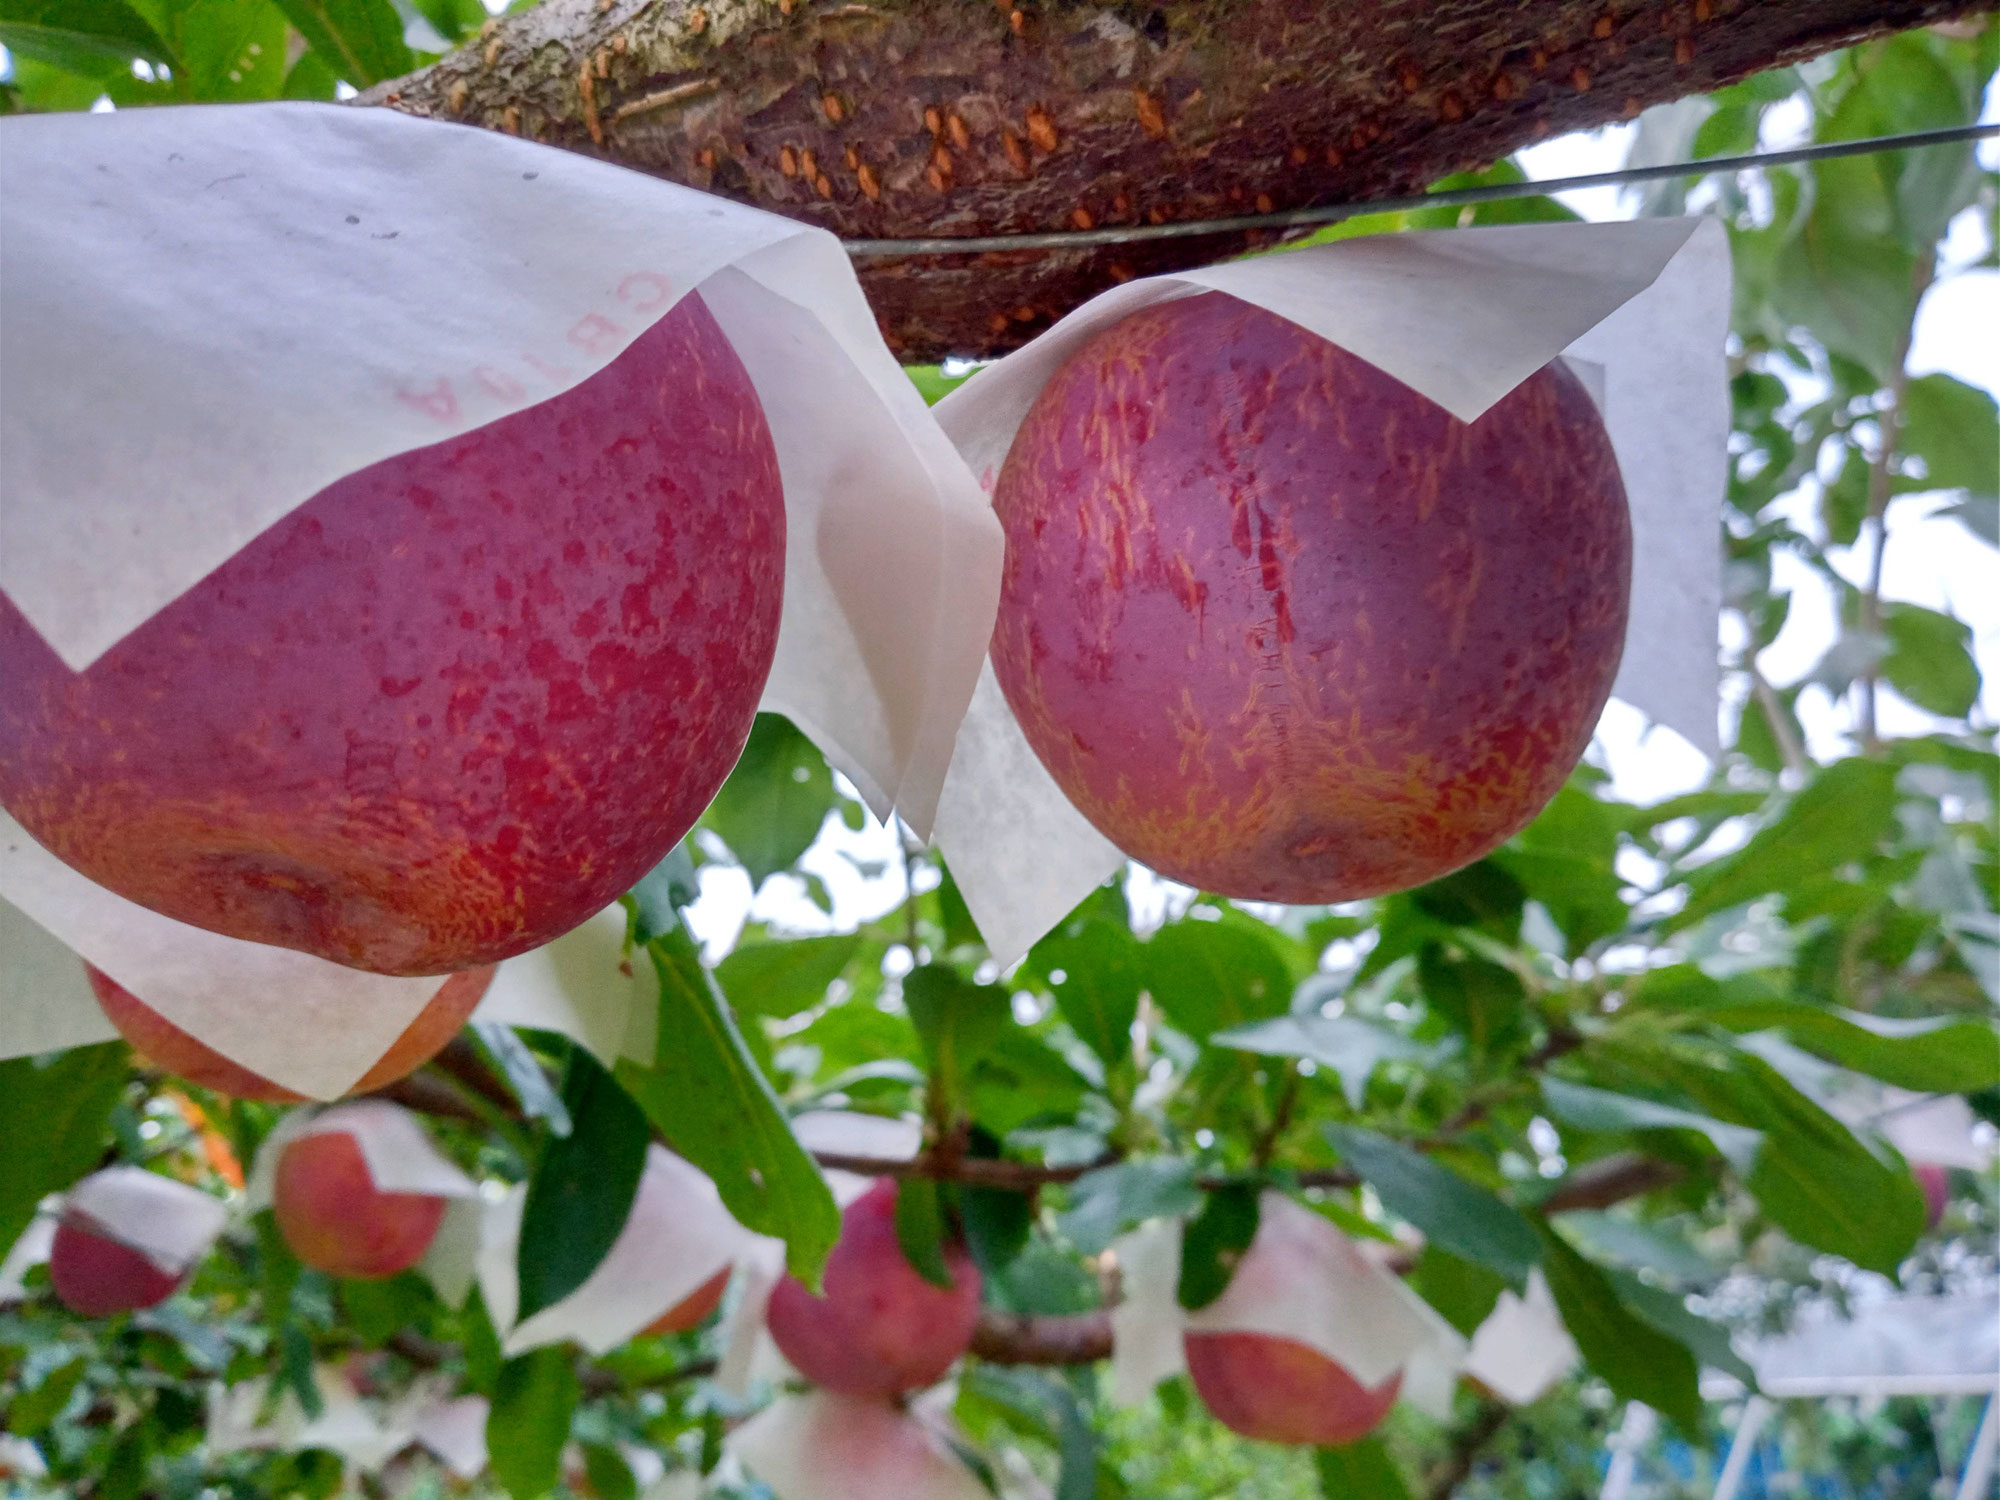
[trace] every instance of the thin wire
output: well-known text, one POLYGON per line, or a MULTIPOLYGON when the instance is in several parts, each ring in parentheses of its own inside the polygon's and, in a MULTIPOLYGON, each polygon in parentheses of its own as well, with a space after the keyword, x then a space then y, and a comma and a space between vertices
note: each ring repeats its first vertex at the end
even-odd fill
POLYGON ((1544 180, 1481 185, 1410 196, 1370 200, 1208 220, 1152 225, 1114 226, 1090 230, 982 236, 892 239, 856 238, 841 242, 853 258, 868 258, 922 254, 966 254, 1042 249, 1075 249, 1255 230, 1322 226, 1363 214, 1476 204, 1582 189, 1728 172, 1964 142, 2000 135, 2000 124, 1980 124, 1880 137, 1825 143, 1753 154, 1621 169, 1616 171, 1544 180))

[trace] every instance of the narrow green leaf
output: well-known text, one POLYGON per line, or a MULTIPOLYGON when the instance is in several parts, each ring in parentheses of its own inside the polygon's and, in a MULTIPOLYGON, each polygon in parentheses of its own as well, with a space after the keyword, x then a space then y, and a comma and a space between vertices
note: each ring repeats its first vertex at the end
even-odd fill
POLYGON ((469 1024, 478 1044, 499 1069, 510 1085, 528 1118, 546 1120, 554 1136, 566 1136, 572 1128, 570 1117, 559 1091, 553 1087, 540 1061, 509 1024, 475 1019, 469 1024))
POLYGON ((1627 1309, 1657 1331, 1689 1349, 1702 1366, 1735 1376, 1751 1391, 1758 1389, 1755 1371, 1734 1349, 1727 1329, 1688 1310, 1682 1296, 1650 1285, 1627 1271, 1598 1267, 1627 1309))
POLYGON ((897 1184, 893 1220, 899 1244, 905 1257, 924 1279, 934 1285, 949 1289, 954 1283, 942 1249, 947 1232, 938 1182, 927 1178, 906 1178, 897 1184))
POLYGON ((0 44, 22 56, 76 73, 101 75, 107 67, 119 67, 138 57, 154 63, 179 64, 170 48, 143 16, 121 0, 0 0, 0 44))
POLYGON ((760 712, 737 765, 704 815, 703 823, 721 837, 748 873, 754 891, 772 874, 789 868, 813 844, 836 798, 825 758, 809 739, 781 715, 760 712))
POLYGON ((130 1051, 116 1042, 35 1057, 21 1057, 0 1061, 0 1136, 8 1145, 0 1155, 0 1246, 11 1246, 31 1220, 42 1197, 70 1186, 95 1166, 106 1145, 110 1116, 124 1089, 130 1065, 130 1051))
POLYGON ((340 78, 359 89, 412 70, 416 59, 403 40, 404 22, 390 0, 276 0, 288 20, 340 78))
POLYGON ((1034 1203, 1029 1194, 1001 1189, 961 1186, 954 1195, 967 1246, 984 1277, 996 1277, 1002 1274, 1028 1244, 1034 1221, 1034 1203))
POLYGON ((1802 1048, 1830 1062, 1917 1092, 1968 1093, 2000 1083, 2000 1034, 1986 1021, 1954 1017, 1897 1019, 1783 999, 1723 1000, 1702 1010, 1702 1017, 1737 1033, 1779 1028, 1802 1048))
POLYGON ((1418 981, 1431 1008, 1466 1038, 1476 1059, 1523 1035, 1526 991, 1521 979, 1508 968, 1480 957, 1453 957, 1442 943, 1426 943, 1419 954, 1418 981))
POLYGON ((1889 647, 1879 666, 1884 678, 1903 696, 1921 708, 1947 718, 1964 718, 1978 701, 1983 678, 1972 654, 1971 627, 1953 617, 1909 603, 1893 602, 1885 606, 1883 624, 1889 647))
POLYGON ((1059 1221, 1062 1232, 1083 1255, 1098 1254, 1122 1233, 1154 1217, 1180 1217, 1201 1207, 1202 1195, 1195 1186, 1196 1162, 1182 1158, 1159 1158, 1126 1162, 1097 1169, 1078 1179, 1070 1188, 1071 1208, 1059 1221))
POLYGON ((1803 871, 1825 872, 1869 856, 1895 829, 1895 767, 1884 761, 1856 757, 1830 766, 1792 800, 1782 813, 1734 853, 1697 869, 1689 879, 1691 894, 1688 903, 1667 925, 1682 928, 1705 916, 1791 885, 1803 871))
POLYGON ((627 897, 633 917, 633 939, 642 944, 675 931, 679 925, 678 911, 698 899, 700 892, 698 873, 684 841, 677 846, 637 883, 627 897))
POLYGON ((1702 1419, 1697 1360, 1687 1347, 1628 1310, 1608 1276, 1556 1237, 1548 1236, 1542 1268, 1565 1324, 1587 1364, 1623 1399, 1636 1400, 1665 1414, 1689 1433, 1699 1432, 1702 1419))
POLYGON ((1401 1143, 1359 1127, 1327 1124, 1324 1133, 1345 1162, 1373 1187, 1385 1206, 1420 1230, 1430 1243, 1501 1275, 1518 1291, 1525 1287, 1527 1273, 1541 1257, 1541 1240, 1529 1219, 1494 1195, 1401 1143))
POLYGON ((528 1182, 517 1260, 520 1295, 519 1319, 524 1320, 568 1296, 584 1283, 609 1251, 627 1221, 645 1163, 650 1134, 645 1113, 586 1048, 572 1047, 564 1078, 563 1102, 572 1126, 568 1135, 549 1138, 528 1182))
POLYGON ((1309 1013, 1287 1015, 1214 1033, 1210 1044, 1265 1055, 1306 1059, 1336 1071, 1351 1109, 1360 1110, 1369 1079, 1384 1061, 1418 1061, 1433 1057, 1436 1050, 1379 1024, 1353 1016, 1325 1016, 1309 1013))
POLYGON ((785 1240, 790 1270, 813 1285, 839 1230, 839 1212, 815 1164, 796 1139, 765 1076, 755 1064, 729 1010, 685 928, 678 927, 646 945, 660 981, 659 1047, 650 1068, 621 1060, 615 1075, 676 1151, 713 1178, 726 1207, 747 1228, 785 1240))
POLYGON ((1259 1188, 1252 1184, 1231 1184, 1210 1191, 1200 1212, 1184 1227, 1177 1297, 1181 1306, 1191 1311, 1208 1306, 1224 1293, 1240 1259, 1254 1240, 1260 1221, 1259 1188))
POLYGON ((1572 1083, 1545 1075, 1541 1081, 1543 1098, 1555 1119, 1581 1130, 1599 1132, 1666 1130, 1692 1130, 1705 1135, 1740 1174, 1752 1170, 1763 1139, 1761 1132, 1648 1099, 1572 1083))
POLYGON ((751 1014, 787 1019, 824 1001, 828 987, 838 979, 861 946, 859 933, 741 944, 717 964, 715 975, 738 1015, 751 1014))
POLYGON ((1433 1244, 1425 1244, 1408 1284, 1461 1333, 1470 1337, 1493 1310, 1507 1279, 1488 1269, 1459 1258, 1433 1244))
POLYGON ((1315 1460, 1323 1500, 1411 1500, 1412 1493, 1407 1481, 1379 1437, 1369 1436, 1344 1445, 1322 1447, 1316 1450, 1315 1460))
POLYGON ((538 1500, 554 1489, 561 1476, 561 1457, 580 1394, 573 1353, 565 1343, 543 1347, 509 1360, 499 1371, 486 1428, 490 1470, 515 1500, 538 1500))

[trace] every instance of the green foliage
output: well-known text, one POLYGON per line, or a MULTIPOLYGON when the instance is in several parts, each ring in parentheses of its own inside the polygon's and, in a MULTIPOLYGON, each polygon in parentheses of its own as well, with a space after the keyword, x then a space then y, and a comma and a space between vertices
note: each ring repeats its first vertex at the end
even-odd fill
POLYGON ((563 1299, 587 1281, 619 1235, 629 1214, 645 1163, 649 1136, 647 1117, 633 1099, 586 1049, 571 1047, 561 1095, 571 1130, 547 1141, 528 1183, 518 1256, 520 1316, 523 1320, 563 1299))
POLYGON ((1540 1257, 1540 1243, 1534 1227, 1522 1214, 1446 1167, 1389 1138, 1358 1127, 1328 1123, 1324 1130, 1341 1156, 1378 1194, 1385 1206, 1423 1232, 1431 1244, 1500 1275, 1519 1289, 1540 1257))
POLYGON ((514 1500, 538 1500, 554 1489, 560 1475, 562 1449, 568 1439, 581 1388, 569 1352, 559 1345, 532 1351, 507 1362, 499 1371, 486 1430, 490 1468, 514 1500))
POLYGON ((0 1108, 5 1108, 7 1150, 0 1152, 0 1241, 10 1245, 31 1219, 42 1196, 67 1187, 94 1166, 108 1136, 111 1110, 125 1089, 130 1063, 129 1051, 116 1043, 33 1058, 18 1058, 0 1062, 0 1108))

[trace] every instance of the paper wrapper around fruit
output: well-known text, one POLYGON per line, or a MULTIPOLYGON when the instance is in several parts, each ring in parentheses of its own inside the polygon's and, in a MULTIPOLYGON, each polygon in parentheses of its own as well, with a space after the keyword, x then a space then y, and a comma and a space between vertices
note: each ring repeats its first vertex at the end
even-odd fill
POLYGON ((761 1238, 741 1226, 728 1212, 708 1176, 656 1143, 650 1146, 631 1211, 607 1254, 580 1287, 563 1300, 519 1321, 518 1253, 525 1188, 516 1187, 500 1200, 485 1205, 475 1269, 483 1300, 509 1356, 543 1345, 573 1340, 595 1355, 607 1353, 636 1336, 715 1277, 751 1258, 761 1238))
MULTIPOLYGON (((685 295, 697 289, 750 374, 771 429, 784 489, 788 538, 782 624, 762 706, 789 714, 882 816, 893 810, 927 836, 955 735, 993 624, 1002 540, 974 479, 882 342, 844 251, 826 232, 577 155, 489 132, 352 107, 275 103, 10 119, 0 163, 0 228, 8 245, 0 337, 43 356, 0 366, 0 587, 69 666, 79 671, 317 491, 368 464, 467 432, 568 389, 602 369, 685 295)), ((389 1048, 436 985, 251 958, 149 923, 133 927, 97 887, 51 873, 31 840, 10 820, 0 822, 0 895, 179 1027, 273 1081, 312 1097, 334 1097, 389 1048), (272 995, 284 995, 286 1025, 270 1026, 272 995)), ((0 1031, 0 1047, 45 1021, 40 1015, 0 1031)))
POLYGON ((73 1185, 63 1197, 60 1217, 74 1217, 141 1254, 162 1271, 178 1277, 205 1255, 227 1223, 228 1209, 220 1199, 191 1186, 137 1167, 121 1166, 101 1170, 73 1185))
POLYGON ((480 1188, 433 1144, 416 1116, 402 1107, 380 1099, 361 1099, 318 1110, 300 1109, 288 1114, 261 1144, 245 1185, 243 1211, 253 1214, 272 1205, 278 1162, 287 1146, 306 1137, 333 1132, 347 1132, 357 1145, 376 1190, 386 1193, 421 1194, 452 1199, 475 1199, 480 1188))
POLYGON ((1404 1382, 1399 1396, 1435 1416, 1447 1416, 1467 1342, 1419 1298, 1326 1219, 1277 1192, 1262 1195, 1258 1235, 1235 1268, 1230 1283, 1218 1300, 1190 1313, 1178 1304, 1182 1221, 1160 1219, 1122 1238, 1111 1246, 1121 1275, 1122 1299, 1113 1310, 1112 1396, 1126 1406, 1142 1401, 1160 1381, 1185 1370, 1183 1335, 1193 1332, 1258 1333, 1306 1345, 1344 1368, 1362 1386, 1375 1388, 1400 1372, 1404 1382))
MULTIPOLYGON (((1601 408, 1624 480, 1633 522, 1634 571, 1627 639, 1614 693, 1713 757, 1718 747, 1717 620, 1721 603, 1721 558, 1715 530, 1725 483, 1730 411, 1724 349, 1730 298, 1727 240, 1719 224, 1705 219, 1652 219, 1624 223, 1526 225, 1366 237, 1129 283, 1096 297, 1029 345, 981 372, 935 408, 940 421, 989 490, 1021 423, 1044 385, 1089 337, 1145 306, 1216 290, 1265 308, 1352 352, 1469 423, 1549 361, 1567 356, 1601 408)), ((988 666, 963 721, 938 812, 935 837, 995 959, 1011 963, 1123 862, 1123 856, 1072 807, 1031 750, 988 666)))
POLYGON ((882 1500, 889 1496, 945 1500, 990 1500, 989 1492, 953 1450, 942 1419, 925 1411, 922 1401, 907 1410, 888 1400, 815 1391, 806 1395, 782 1395, 726 1438, 726 1451, 782 1500, 882 1500))
POLYGON ((365 1400, 345 1374, 333 1366, 319 1365, 311 1373, 322 1406, 318 1417, 308 1417, 288 1387, 273 1400, 269 1380, 260 1379, 211 1390, 205 1444, 213 1456, 239 1451, 316 1449, 333 1452, 363 1472, 376 1472, 413 1443, 427 1449, 456 1476, 469 1481, 484 1470, 487 1458, 484 1429, 490 1405, 483 1397, 452 1397, 445 1382, 422 1379, 386 1408, 365 1400))
POLYGON ((1542 1272, 1531 1271, 1525 1297, 1504 1289, 1495 1307, 1475 1332, 1463 1372, 1509 1404, 1522 1405, 1537 1399, 1578 1365, 1581 1355, 1564 1325, 1542 1272))

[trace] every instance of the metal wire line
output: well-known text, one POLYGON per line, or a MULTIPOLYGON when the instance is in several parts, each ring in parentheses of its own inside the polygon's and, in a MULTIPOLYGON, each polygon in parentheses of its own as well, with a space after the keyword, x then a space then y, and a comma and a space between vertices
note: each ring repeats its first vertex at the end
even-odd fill
POLYGON ((1108 226, 1100 229, 962 237, 856 238, 841 241, 852 258, 868 258, 929 254, 966 254, 1031 250, 1064 250, 1256 230, 1323 226, 1363 214, 1476 204, 1580 189, 1705 175, 1949 144, 2000 136, 2000 124, 1977 124, 1913 133, 1816 144, 1761 153, 1620 169, 1615 171, 1535 181, 1488 184, 1415 195, 1318 206, 1260 214, 1155 225, 1108 226))

